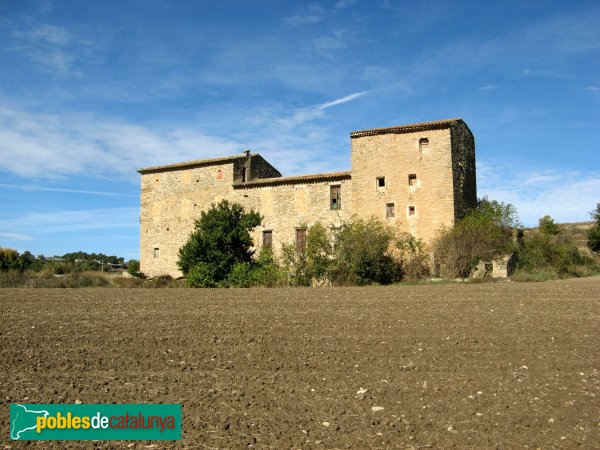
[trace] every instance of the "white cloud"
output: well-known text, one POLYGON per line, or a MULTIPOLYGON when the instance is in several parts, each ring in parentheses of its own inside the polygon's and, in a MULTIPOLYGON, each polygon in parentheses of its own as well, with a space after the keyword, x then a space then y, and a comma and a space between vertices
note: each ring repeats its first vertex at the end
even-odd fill
POLYGON ((304 25, 317 23, 323 20, 327 17, 327 12, 320 5, 316 4, 311 4, 303 6, 299 9, 297 13, 291 16, 284 18, 284 21, 292 25, 296 26, 300 26, 304 25))
POLYGON ((541 172, 516 170, 485 163, 478 162, 477 172, 479 196, 487 195, 491 199, 512 203, 517 207, 521 221, 527 226, 535 226, 540 218, 546 215, 550 215, 558 222, 564 223, 590 220, 589 213, 600 200, 600 173, 584 173, 576 171, 559 171, 553 170, 541 172))
POLYGON ((231 154, 242 150, 242 145, 232 141, 210 136, 194 130, 180 128, 162 132, 137 125, 109 120, 103 120, 88 116, 34 114, 19 109, 0 106, 0 170, 4 170, 26 177, 51 178, 66 175, 126 175, 137 181, 135 170, 143 167, 231 154))
POLYGON ((26 241, 34 239, 30 236, 19 233, 4 232, 0 232, 0 238, 2 238, 17 241, 26 241))
POLYGON ((332 101, 326 102, 320 105, 319 104, 319 109, 322 110, 338 105, 346 103, 369 93, 369 91, 362 91, 360 92, 354 93, 349 95, 332 101))
POLYGON ((492 90, 496 89, 496 86, 491 84, 487 84, 489 85, 485 85, 478 88, 479 91, 483 91, 492 90))
POLYGON ((63 211, 44 213, 29 213, 19 217, 0 220, 0 230, 8 230, 0 232, 6 235, 11 234, 19 234, 23 231, 35 234, 51 234, 65 232, 84 231, 104 229, 131 228, 138 229, 139 208, 107 208, 102 209, 63 211))
POLYGON ((57 188, 34 185, 26 185, 6 184, 0 183, 0 187, 5 188, 14 189, 31 192, 32 191, 39 191, 58 192, 65 193, 86 194, 90 195, 111 196, 128 196, 128 194, 119 193, 115 192, 101 191, 95 191, 75 189, 65 188, 57 188))
POLYGON ((345 9, 357 3, 357 0, 340 0, 334 5, 334 9, 345 9))

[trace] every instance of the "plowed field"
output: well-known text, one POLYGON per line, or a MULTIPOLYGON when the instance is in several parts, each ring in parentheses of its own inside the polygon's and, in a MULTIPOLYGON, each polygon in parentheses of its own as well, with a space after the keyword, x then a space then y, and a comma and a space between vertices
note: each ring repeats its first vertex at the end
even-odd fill
POLYGON ((9 403, 181 403, 183 412, 182 440, 177 442, 32 442, 35 447, 104 447, 255 448, 598 448, 600 444, 600 277, 586 279, 539 283, 512 283, 344 288, 218 290, 152 289, 0 290, 0 347, 1 442, 17 449, 25 444, 9 440, 9 403))

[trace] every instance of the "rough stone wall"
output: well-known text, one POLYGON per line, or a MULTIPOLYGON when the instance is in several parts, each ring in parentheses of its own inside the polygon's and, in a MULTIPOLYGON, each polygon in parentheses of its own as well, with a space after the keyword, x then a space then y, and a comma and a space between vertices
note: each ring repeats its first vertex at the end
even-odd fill
POLYGON ((178 277, 182 275, 177 267, 178 251, 186 242, 194 227, 195 220, 214 203, 224 199, 240 203, 246 210, 253 209, 260 212, 264 217, 262 226, 253 231, 253 239, 258 248, 262 248, 262 230, 271 230, 274 251, 280 251, 282 243, 295 243, 295 228, 307 227, 319 221, 326 225, 337 225, 350 217, 351 195, 351 180, 347 179, 331 181, 325 179, 298 184, 278 184, 247 187, 233 187, 235 169, 238 160, 230 163, 142 175, 140 230, 141 235, 140 244, 141 272, 153 277, 164 274, 178 277), (330 210, 330 185, 341 185, 342 210, 330 210), (154 257, 154 248, 159 248, 159 258, 154 257))
POLYGON ((272 243, 274 252, 279 252, 283 243, 295 243, 295 229, 300 228, 307 228, 319 221, 326 226, 340 226, 343 220, 348 220, 351 216, 351 199, 352 195, 350 178, 336 181, 322 180, 297 184, 281 184, 269 186, 251 187, 236 187, 231 199, 241 204, 247 209, 251 208, 260 212, 263 217, 262 226, 254 230, 253 239, 258 248, 262 248, 262 231, 267 230, 272 230, 272 243), (341 186, 341 210, 330 210, 330 187, 332 186, 341 186))
POLYGON ((453 226, 455 218, 450 129, 442 129, 403 133, 390 133, 352 138, 352 211, 360 217, 374 216, 427 242, 431 242, 440 226, 453 226), (389 202, 395 204, 395 218, 386 218, 386 206, 389 202), (385 177, 385 188, 377 187, 376 177, 385 177), (409 186, 409 174, 416 174, 416 186, 409 186), (429 139, 427 147, 421 151, 419 141, 423 138, 429 139), (410 215, 409 206, 414 206, 414 215, 410 215))
POLYGON ((233 162, 223 164, 211 165, 173 171, 143 174, 141 178, 140 241, 140 254, 141 272, 151 276, 168 274, 176 277, 182 275, 177 268, 178 250, 183 246, 194 227, 194 220, 200 217, 200 212, 209 208, 211 204, 230 197, 233 191, 233 162), (154 248, 159 248, 159 258, 154 258, 154 248))
POLYGON ((281 177, 281 173, 276 169, 261 156, 259 155, 251 155, 250 162, 250 176, 247 181, 258 179, 272 178, 281 177))
POLYGON ((470 209, 475 208, 477 203, 476 184, 475 157, 475 144, 473 135, 467 126, 462 121, 451 125, 452 149, 453 183, 455 210, 455 220, 457 221, 463 218, 470 209))

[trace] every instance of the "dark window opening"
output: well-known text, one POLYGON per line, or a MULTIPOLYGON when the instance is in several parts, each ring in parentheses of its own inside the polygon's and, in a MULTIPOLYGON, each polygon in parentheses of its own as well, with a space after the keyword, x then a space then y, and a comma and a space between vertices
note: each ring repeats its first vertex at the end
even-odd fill
POLYGON ((416 206, 409 206, 408 209, 409 216, 414 216, 416 212, 415 207, 416 206))
POLYGON ((386 217, 391 218, 391 217, 395 217, 395 207, 394 203, 390 203, 386 204, 386 217))
POLYGON ((416 174, 409 174, 408 176, 408 180, 409 186, 416 186, 417 184, 417 178, 416 174))
POLYGON ((334 186, 330 186, 330 209, 333 210, 337 210, 341 209, 341 185, 336 185, 334 186))
POLYGON ((305 251, 306 247, 306 229, 300 228, 296 230, 296 249, 298 253, 301 253, 305 251))
POLYGON ((266 248, 272 248, 272 230, 264 230, 263 233, 263 247, 266 248))
POLYGON ((421 152, 429 148, 429 139, 427 138, 422 138, 420 139, 419 140, 419 151, 421 152))
POLYGON ((160 256, 160 250, 161 249, 157 248, 152 249, 154 250, 154 258, 159 258, 160 256))
POLYGON ((381 188, 384 187, 385 187, 385 177, 377 177, 377 187, 381 188))

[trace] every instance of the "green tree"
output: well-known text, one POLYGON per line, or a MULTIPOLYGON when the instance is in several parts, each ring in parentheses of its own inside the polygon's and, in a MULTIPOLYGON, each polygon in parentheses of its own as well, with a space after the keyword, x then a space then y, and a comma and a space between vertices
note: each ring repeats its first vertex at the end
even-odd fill
POLYGON ((140 267, 140 262, 137 260, 129 260, 128 263, 128 273, 135 275, 139 273, 140 267))
POLYGON ((250 235, 250 231, 260 225, 262 219, 259 213, 254 211, 246 212, 241 205, 224 200, 202 213, 195 225, 195 229, 184 246, 179 251, 178 266, 186 276, 191 273, 193 268, 199 264, 202 266, 193 271, 194 279, 199 281, 190 284, 200 287, 205 284, 217 284, 223 282, 231 272, 236 263, 251 263, 254 251, 252 250, 253 242, 250 235))
POLYGON ((538 225, 539 230, 542 234, 551 235, 551 236, 556 235, 560 232, 560 226, 548 215, 547 215, 539 219, 539 227, 538 225))
POLYGON ((588 240, 587 244, 590 249, 595 253, 600 253, 600 203, 598 203, 595 210, 590 213, 592 218, 595 222, 588 232, 588 240))

